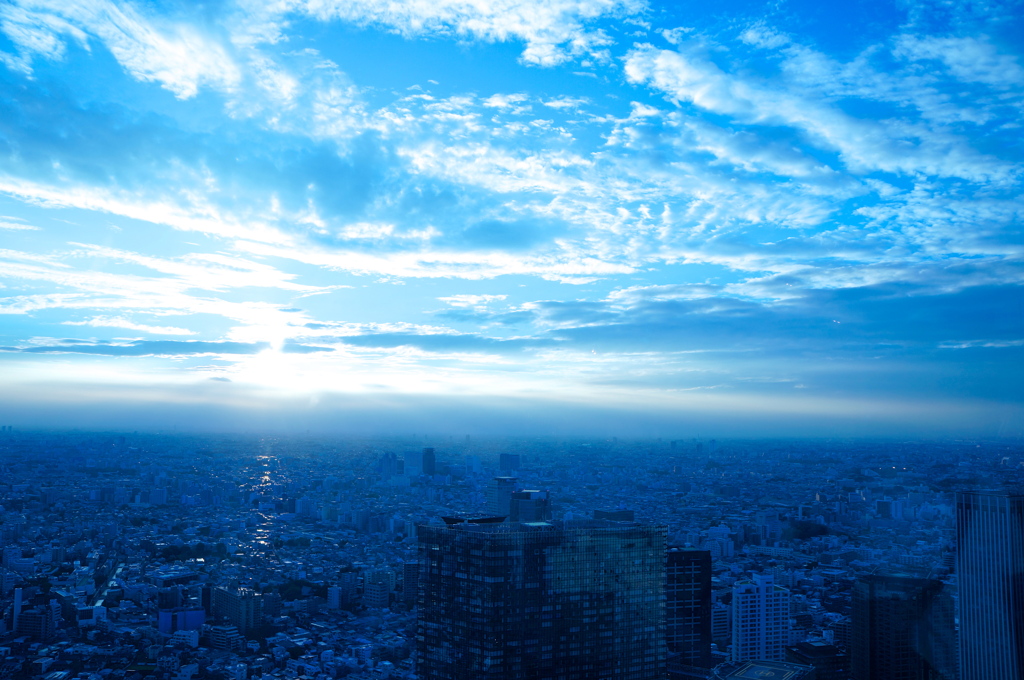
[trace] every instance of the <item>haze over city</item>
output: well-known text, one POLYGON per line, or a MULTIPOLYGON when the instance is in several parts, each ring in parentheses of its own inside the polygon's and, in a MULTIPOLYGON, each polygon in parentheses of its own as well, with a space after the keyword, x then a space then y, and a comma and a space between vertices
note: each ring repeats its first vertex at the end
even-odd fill
POLYGON ((0 410, 23 426, 260 431, 639 434, 1020 436, 1024 344, 1022 294, 1021 6, 1018 2, 672 3, 614 0, 463 2, 146 2, 18 0, 0 5, 0 410))

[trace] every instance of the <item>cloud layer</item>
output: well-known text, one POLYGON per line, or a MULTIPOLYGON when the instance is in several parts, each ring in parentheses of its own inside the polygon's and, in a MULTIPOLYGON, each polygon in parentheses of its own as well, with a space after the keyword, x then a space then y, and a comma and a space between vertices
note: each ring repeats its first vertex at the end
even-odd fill
POLYGON ((25 384, 78 383, 201 385, 211 379, 298 392, 403 393, 573 400, 596 392, 611 410, 628 402, 701 393, 752 415, 760 400, 783 399, 813 419, 813 398, 830 399, 869 414, 873 404, 904 400, 908 419, 922 422, 917 403, 1019 405, 1024 291, 1024 152, 1019 141, 1024 105, 1024 63, 1014 36, 1024 15, 1017 4, 890 9, 846 34, 811 17, 752 4, 726 24, 712 13, 675 18, 671 6, 622 0, 380 2, 232 1, 209 7, 107 0, 17 0, 0 6, 0 309, 5 320, 0 357, 25 384))

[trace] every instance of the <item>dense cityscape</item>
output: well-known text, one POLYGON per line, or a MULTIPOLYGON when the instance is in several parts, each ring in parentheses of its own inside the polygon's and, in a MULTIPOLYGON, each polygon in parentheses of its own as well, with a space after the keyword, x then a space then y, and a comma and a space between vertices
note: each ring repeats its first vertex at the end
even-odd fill
MULTIPOLYGON (((6 425, 0 435, 0 677, 57 680, 115 678, 352 678, 729 678, 762 677, 816 680, 961 677, 957 647, 967 612, 957 613, 957 494, 1012 487, 1024 480, 1024 448, 1016 441, 675 440, 436 437, 335 438, 121 433, 23 432, 6 425), (547 555, 537 592, 504 589, 481 619, 461 594, 486 550, 515 544, 547 555), (605 625, 569 604, 562 592, 586 592, 597 601, 615 593, 605 625), (606 669, 596 662, 598 646, 631 636, 638 650, 608 654, 606 669), (445 551, 445 545, 459 552, 467 566, 446 571, 430 551, 445 551), (543 630, 553 622, 576 632, 556 639, 543 630), (484 649, 498 637, 507 657, 484 649), (535 662, 533 670, 512 670, 515 660, 535 662), (438 651, 463 644, 457 660, 438 651), (573 661, 567 638, 584 651, 573 661), (629 671, 630 654, 646 661, 629 671), (575 566, 559 577, 559 560, 575 566)), ((514 571, 506 553, 485 565, 499 582, 514 571)))

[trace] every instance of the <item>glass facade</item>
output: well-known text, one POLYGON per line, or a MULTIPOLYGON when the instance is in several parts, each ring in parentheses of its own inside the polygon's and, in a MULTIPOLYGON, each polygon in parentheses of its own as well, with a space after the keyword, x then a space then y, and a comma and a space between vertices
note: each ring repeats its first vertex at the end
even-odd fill
POLYGON ((459 524, 448 526, 418 526, 420 573, 417 638, 417 674, 424 680, 472 680, 486 678, 545 680, 662 680, 666 671, 665 622, 665 528, 610 522, 556 522, 521 524, 459 524))
POLYGON ((1024 680, 1024 496, 1001 493, 974 493, 957 494, 957 570, 959 582, 961 675, 963 680, 1024 680))
POLYGON ((853 630, 851 656, 853 680, 955 680, 958 676, 954 601, 946 585, 938 580, 898 574, 874 574, 861 579, 855 584, 853 596, 853 630))
POLYGON ((711 654, 712 635, 711 626, 712 574, 711 552, 704 550, 673 548, 667 554, 666 617, 666 639, 669 652, 680 656, 679 661, 690 666, 709 667, 713 664, 711 654))

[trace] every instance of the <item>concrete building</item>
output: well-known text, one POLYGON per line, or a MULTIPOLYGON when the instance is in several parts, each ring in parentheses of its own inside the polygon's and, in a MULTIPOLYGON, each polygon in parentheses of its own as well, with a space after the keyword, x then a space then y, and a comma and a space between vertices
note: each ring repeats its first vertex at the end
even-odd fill
POLYGON ((772 575, 755 574, 750 580, 737 582, 733 588, 732 642, 731 661, 761 660, 782 661, 785 657, 785 648, 789 641, 790 591, 775 584, 772 575))

